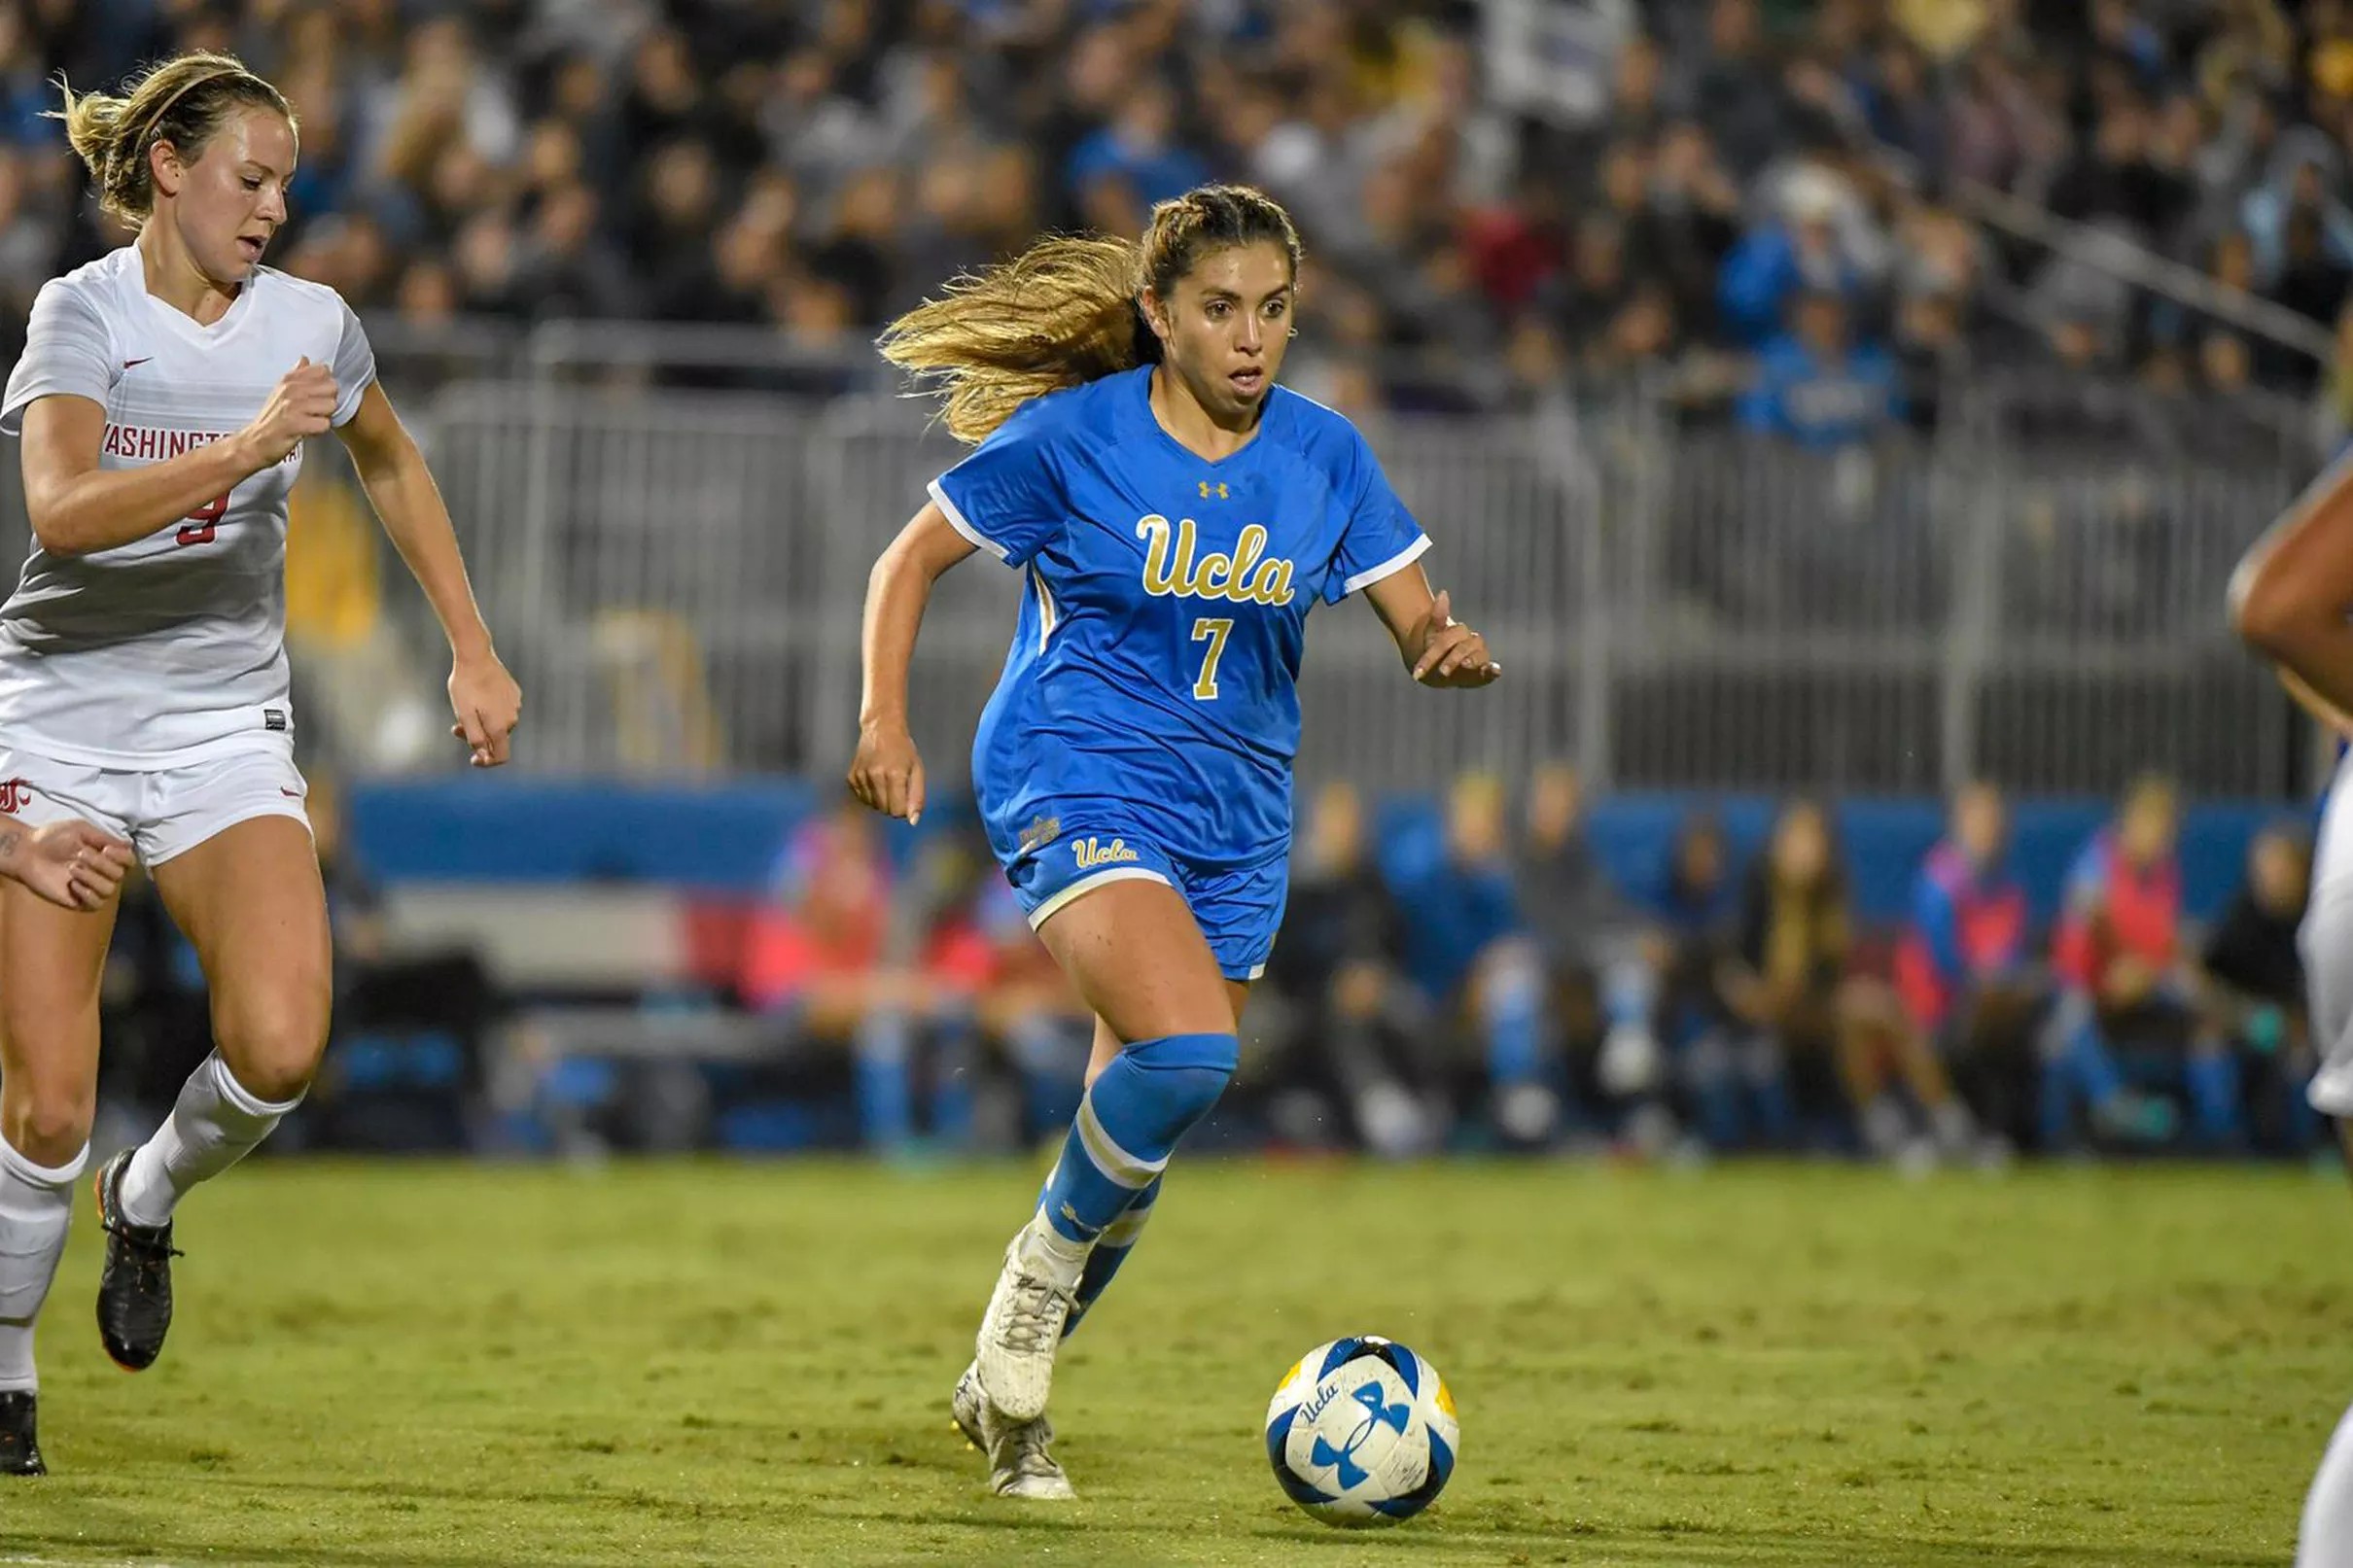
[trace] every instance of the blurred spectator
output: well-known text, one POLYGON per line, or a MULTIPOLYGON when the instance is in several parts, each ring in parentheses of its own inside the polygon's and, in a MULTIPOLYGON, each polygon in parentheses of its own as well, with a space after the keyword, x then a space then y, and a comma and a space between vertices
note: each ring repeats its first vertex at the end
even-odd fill
POLYGON ((1401 970, 1407 921, 1371 857, 1361 800, 1352 785, 1334 782, 1317 794, 1279 938, 1266 974, 1287 1012, 1282 1054, 1295 1068, 1282 1076, 1337 1095, 1360 1145, 1387 1158, 1426 1154, 1441 1146, 1451 1121, 1446 1040, 1414 1003, 1401 970))
POLYGON ((1750 1053, 1768 1052, 1783 1065, 1792 1103, 1766 1093, 1760 1099, 1769 1134, 1786 1144, 1828 1123, 1843 1136, 1851 1116, 1868 1151, 1885 1157, 1913 1151, 1906 1111, 1892 1091, 1901 1082, 1939 1145, 1955 1151, 1968 1139, 1968 1117, 1951 1096, 1942 1068, 1889 985, 1853 965, 1854 922, 1842 864, 1827 816, 1818 805, 1802 799, 1784 807, 1749 879, 1738 953, 1727 990, 1737 1015, 1753 1032, 1750 1053))
POLYGON ((1654 1028, 1664 944, 1650 937, 1586 839, 1584 785, 1573 766, 1554 762, 1538 769, 1529 783, 1525 836, 1518 854, 1517 901, 1549 973, 1553 1018, 1576 1061, 1592 1060, 1589 1077, 1608 1103, 1655 1111, 1625 1130, 1640 1144, 1655 1149, 1671 1128, 1661 1122, 1668 1072, 1654 1028))
POLYGON ((2030 920, 2025 891, 2009 868, 2007 809, 1995 787, 1982 784, 1966 787, 1953 800, 1948 836, 1931 851, 1923 866, 1897 957, 1897 981, 1914 1019, 1941 1047, 1950 1072, 1980 1128, 2009 1149, 2022 1147, 2033 1137, 2032 1111, 2036 1081, 2036 1026, 2049 991, 2029 949, 2030 920))
MULTIPOLYGON (((1177 103, 1174 90, 1158 76, 1129 84, 1109 122, 1075 146, 1064 173, 1070 196, 1084 208, 1089 192, 1107 182, 1117 182, 1126 197, 1139 205, 1138 219, 1156 202, 1176 196, 1209 179, 1207 163, 1176 139, 1177 103)), ((1140 223, 1119 226, 1117 232, 1141 232, 1140 223)))
POLYGON ((2341 176, 2341 160, 2336 149, 2321 136, 2305 131, 2284 140, 2272 157, 2262 184, 2246 193, 2241 205, 2241 224, 2252 244, 2255 280, 2265 289, 2275 287, 2291 263, 2290 231, 2294 220, 2300 216, 2318 228, 2322 251, 2337 267, 2353 266, 2353 211, 2331 188, 2341 176))
POLYGON ((914 1147, 917 1034, 933 1001, 919 973, 890 961, 895 880, 875 815, 846 798, 840 807, 808 822, 794 835, 777 868, 774 898, 756 912, 748 937, 739 991, 749 1008, 782 1022, 797 1036, 850 1048, 861 1129, 868 1147, 901 1153, 914 1147))
POLYGON ((1455 782, 1447 798, 1443 851, 1428 867, 1398 889, 1401 905, 1410 912, 1405 947, 1409 974, 1438 1016, 1470 1025, 1482 1039, 1497 1127, 1511 1143, 1531 1147, 1549 1141, 1560 1126, 1566 1082, 1551 1056, 1547 1035, 1542 960, 1520 925, 1506 826, 1505 796, 1498 780, 1470 774, 1455 782))
MULTIPOLYGON (((1738 943, 1741 891, 1720 825, 1710 817, 1697 813, 1683 821, 1670 848, 1664 879, 1648 906, 1663 938, 1662 980, 1654 1028, 1673 1056, 1680 1096, 1710 1145, 1724 1150, 1738 1147, 1745 1137, 1747 1095, 1733 1052, 1738 1018, 1728 993, 1738 943)), ((1749 1064, 1778 1073, 1768 1053, 1751 1053, 1749 1064)))
POLYGON ((1839 177, 1814 165, 1794 170, 1783 183, 1781 215, 1745 235, 1724 261, 1718 287, 1719 303, 1727 329, 1741 342, 1762 346, 1789 326, 1790 304, 1802 296, 1821 294, 1850 303, 1861 299, 1863 273, 1837 225, 1846 195, 1839 177))
POLYGON ((2153 1141, 2170 1137, 2178 1119, 2170 1102, 2132 1090, 2118 1052, 2126 1047, 2155 1062, 2163 1081, 2186 1081, 2200 1137, 2214 1146, 2230 1142, 2237 1126, 2237 1087, 2233 1063, 2222 1044, 2196 1031, 2182 938, 2182 890, 2175 852, 2179 821, 2178 799, 2170 783, 2152 777, 2128 791, 2111 827, 2103 830, 2082 851, 2070 874, 2054 949, 2054 968, 2061 991, 2043 1085, 2042 1140, 2047 1151, 2072 1143, 2078 1107, 2088 1108, 2095 1131, 2153 1141))
POLYGON ((2304 914, 2310 875, 2310 849, 2300 834, 2275 828, 2258 836, 2250 850, 2246 880, 2206 940, 2201 957, 2201 1004, 2209 1032, 2234 1045, 2244 1059, 2251 1110, 2267 1143, 2302 1151, 2313 1145, 2319 1129, 2302 1094, 2316 1064, 2305 1007, 2305 984, 2298 933, 2304 914))
POLYGON ((1739 419, 1744 428, 1822 451, 1867 442, 1896 423, 1903 414, 1898 366, 1883 347, 1851 339, 1846 307, 1835 293, 1809 293, 1797 304, 1794 331, 1771 341, 1764 351, 1756 383, 1739 402, 1739 419))

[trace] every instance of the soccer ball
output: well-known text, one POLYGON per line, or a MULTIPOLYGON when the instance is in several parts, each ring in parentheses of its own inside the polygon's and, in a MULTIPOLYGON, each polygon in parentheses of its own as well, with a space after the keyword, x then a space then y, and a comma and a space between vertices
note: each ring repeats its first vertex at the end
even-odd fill
POLYGON ((1276 1479, 1292 1501, 1322 1522, 1343 1527, 1382 1527, 1414 1516, 1439 1495, 1453 1473, 1460 1445, 1456 1407, 1438 1372, 1417 1353, 1385 1338, 1363 1335, 1317 1346, 1287 1372, 1269 1408, 1265 1442, 1276 1479))

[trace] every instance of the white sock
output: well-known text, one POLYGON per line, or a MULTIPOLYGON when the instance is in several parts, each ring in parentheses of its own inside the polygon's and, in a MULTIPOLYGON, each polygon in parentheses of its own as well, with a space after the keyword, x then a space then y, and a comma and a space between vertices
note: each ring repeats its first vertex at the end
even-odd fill
POLYGON ((2303 1512, 2296 1568, 2353 1568, 2353 1410, 2349 1410, 2338 1425, 2325 1453, 2309 1492, 2303 1512))
POLYGON ((1016 1257, 1032 1273, 1049 1280, 1066 1292, 1075 1292, 1093 1244, 1070 1240, 1058 1232, 1040 1209, 1016 1239, 1016 1257))
POLYGON ((0 1140, 0 1390, 34 1390, 38 1385, 33 1347, 35 1322, 57 1268, 68 1233, 75 1185, 88 1160, 87 1146, 62 1167, 42 1167, 0 1140))
POLYGON ((196 1184, 225 1172, 258 1145, 301 1098, 275 1104, 261 1100, 239 1085, 216 1050, 189 1076, 168 1118, 135 1154, 124 1174, 119 1195, 123 1217, 134 1226, 153 1227, 169 1223, 177 1202, 196 1184))

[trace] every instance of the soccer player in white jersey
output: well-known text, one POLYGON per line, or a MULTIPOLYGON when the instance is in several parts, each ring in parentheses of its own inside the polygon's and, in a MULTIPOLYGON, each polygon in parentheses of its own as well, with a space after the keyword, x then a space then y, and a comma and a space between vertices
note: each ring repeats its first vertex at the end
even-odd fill
MULTIPOLYGON (((327 1039, 330 994, 329 918, 292 750, 283 566, 288 503, 306 438, 334 430, 451 642, 454 726, 478 767, 504 762, 521 701, 475 607, 442 500, 380 387, 361 325, 334 293, 260 264, 285 211, 298 150, 296 123, 280 91, 229 57, 190 53, 155 67, 118 96, 65 92, 62 120, 106 206, 138 226, 137 241, 43 287, 0 409, 0 431, 19 435, 26 504, 35 538, 18 588, 0 610, 0 809, 29 829, 79 819, 130 841, 204 966, 216 1044, 154 1136, 97 1173, 97 1209, 107 1237, 97 1313, 105 1350, 128 1371, 155 1361, 170 1322, 173 1216, 178 1200, 253 1149, 303 1096, 327 1039)), ((61 1251, 92 1117, 99 1045, 98 989, 117 906, 66 910, 0 882, 0 1473, 40 1474, 32 1330, 61 1251)))
MULTIPOLYGON (((2231 617, 2243 640, 2273 662, 2285 685, 2316 719, 2341 739, 2353 740, 2353 457, 2325 473, 2242 560, 2231 585, 2231 617)), ((2313 1108, 2333 1118, 2340 1142, 2353 1160, 2353 754, 2340 763, 2324 815, 2301 937, 2313 1041, 2324 1059, 2307 1091, 2313 1108)), ((2337 1426, 2308 1494, 2300 1534, 2298 1568, 2353 1568, 2353 1409, 2337 1426)))

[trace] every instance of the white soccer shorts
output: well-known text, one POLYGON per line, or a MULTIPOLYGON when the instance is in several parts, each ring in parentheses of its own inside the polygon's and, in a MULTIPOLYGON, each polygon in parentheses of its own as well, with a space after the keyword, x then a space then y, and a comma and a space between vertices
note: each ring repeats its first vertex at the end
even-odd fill
POLYGON ((0 747, 0 815, 35 828, 69 819, 82 819, 131 842, 141 862, 151 867, 163 863, 240 822, 269 816, 289 817, 309 826, 304 801, 307 786, 287 749, 256 749, 151 771, 121 771, 57 760, 0 747))

